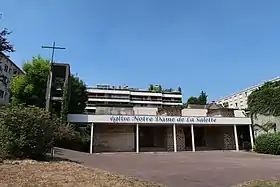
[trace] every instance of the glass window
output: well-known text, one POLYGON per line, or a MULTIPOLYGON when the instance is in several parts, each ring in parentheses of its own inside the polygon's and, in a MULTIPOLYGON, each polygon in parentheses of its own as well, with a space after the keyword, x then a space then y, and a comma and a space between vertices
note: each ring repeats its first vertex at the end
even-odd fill
POLYGON ((5 65, 4 70, 6 73, 8 70, 8 65, 5 65))

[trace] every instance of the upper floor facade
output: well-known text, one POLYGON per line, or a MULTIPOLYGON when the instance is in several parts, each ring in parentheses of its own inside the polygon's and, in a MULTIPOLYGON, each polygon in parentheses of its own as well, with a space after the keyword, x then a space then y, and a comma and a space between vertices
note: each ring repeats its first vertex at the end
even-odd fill
POLYGON ((248 96, 254 91, 258 88, 262 86, 266 82, 273 82, 280 81, 280 77, 276 77, 276 78, 266 81, 254 86, 250 87, 247 88, 239 92, 233 94, 229 96, 227 96, 217 100, 216 103, 220 104, 227 108, 243 109, 247 109, 248 105, 247 104, 248 96))
POLYGON ((24 73, 22 69, 17 66, 8 56, 1 52, 0 53, 0 105, 4 105, 8 104, 10 96, 9 89, 11 85, 11 81, 14 76, 24 73))
POLYGON ((156 92, 145 90, 136 89, 108 87, 104 88, 105 87, 95 87, 93 88, 88 88, 87 90, 88 96, 88 100, 86 109, 89 113, 93 113, 96 111, 96 107, 100 106, 119 107, 123 106, 124 107, 157 107, 174 106, 178 106, 182 105, 182 93, 177 91, 169 92, 156 92))

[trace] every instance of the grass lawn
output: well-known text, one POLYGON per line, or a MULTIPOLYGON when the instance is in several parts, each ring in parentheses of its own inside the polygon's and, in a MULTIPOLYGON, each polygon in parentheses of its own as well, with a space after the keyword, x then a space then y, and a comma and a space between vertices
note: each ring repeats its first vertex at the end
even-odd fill
POLYGON ((76 163, 62 161, 46 162, 40 162, 29 160, 22 161, 6 161, 0 164, 0 186, 50 186, 54 187, 63 186, 88 187, 86 186, 97 187, 105 187, 109 186, 120 187, 160 187, 165 186, 152 182, 144 181, 130 177, 114 174, 96 169, 88 168, 76 163))
POLYGON ((251 180, 253 181, 249 181, 244 183, 237 186, 235 187, 280 187, 280 181, 274 180, 251 180))

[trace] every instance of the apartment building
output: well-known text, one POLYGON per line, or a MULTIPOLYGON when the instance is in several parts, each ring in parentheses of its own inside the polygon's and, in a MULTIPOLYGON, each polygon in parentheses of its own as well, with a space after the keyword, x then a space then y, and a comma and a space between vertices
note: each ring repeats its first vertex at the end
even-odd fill
POLYGON ((239 92, 233 94, 229 96, 224 97, 216 101, 216 103, 221 104, 225 107, 229 108, 242 109, 247 109, 248 106, 247 105, 248 96, 255 90, 261 86, 266 82, 271 82, 280 81, 280 77, 276 77, 276 78, 266 81, 254 86, 250 87, 247 88, 239 92))
POLYGON ((9 90, 12 78, 13 78, 13 76, 24 73, 8 56, 1 52, 0 53, 0 105, 5 105, 9 103, 10 94, 8 90, 9 90))
POLYGON ((91 87, 87 89, 88 95, 88 100, 86 110, 89 113, 95 113, 96 107, 100 106, 123 107, 160 107, 177 106, 182 105, 182 93, 175 91, 166 91, 156 92, 134 88, 129 88, 126 86, 123 87, 119 86, 119 87, 107 85, 98 85, 95 87, 91 87))

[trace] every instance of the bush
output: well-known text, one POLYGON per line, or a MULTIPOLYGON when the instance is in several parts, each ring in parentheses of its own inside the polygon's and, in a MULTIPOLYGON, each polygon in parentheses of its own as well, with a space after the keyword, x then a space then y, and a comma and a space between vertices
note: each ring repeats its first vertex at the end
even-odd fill
POLYGON ((268 134, 263 134, 257 137, 256 138, 255 142, 254 151, 259 152, 257 153, 271 154, 276 155, 280 155, 280 133, 266 133, 268 134))
POLYGON ((66 125, 62 125, 59 129, 59 133, 57 133, 55 137, 55 146, 63 148, 69 149, 86 152, 89 152, 90 141, 90 137, 87 127, 86 129, 82 129, 75 125, 71 125, 70 124, 66 125))
POLYGON ((51 119, 50 115, 44 110, 36 107, 12 106, 8 106, 6 107, 1 107, 0 110, 0 157, 9 158, 37 158, 44 155, 52 145, 54 134, 55 129, 57 126, 57 122, 51 119))

